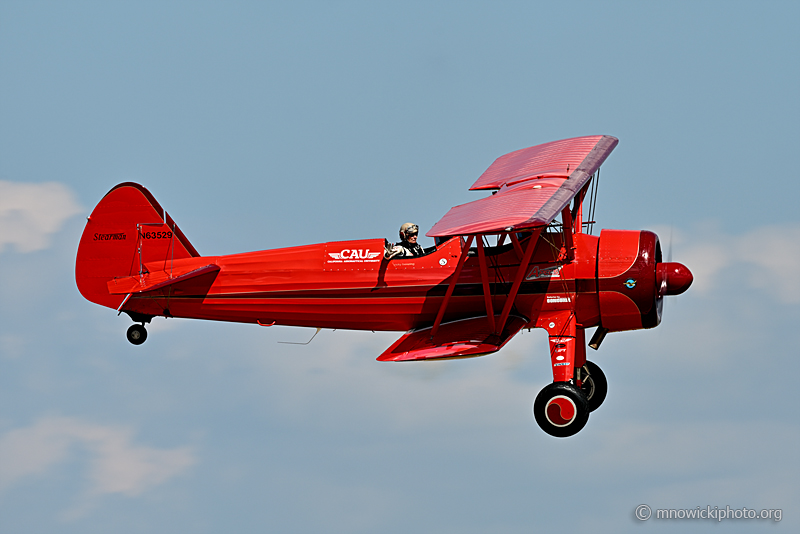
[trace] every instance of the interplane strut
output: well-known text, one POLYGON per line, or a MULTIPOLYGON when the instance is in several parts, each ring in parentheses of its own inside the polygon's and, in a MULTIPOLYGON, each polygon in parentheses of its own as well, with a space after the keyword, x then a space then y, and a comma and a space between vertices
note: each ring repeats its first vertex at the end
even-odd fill
POLYGON ((493 298, 489 281, 487 259, 482 235, 471 235, 467 236, 456 268, 451 278, 443 300, 431 329, 430 338, 433 339, 440 326, 448 304, 451 298, 469 253, 473 241, 477 240, 477 253, 485 306, 490 329, 495 335, 500 335, 503 331, 533 255, 539 237, 544 227, 538 227, 533 230, 524 252, 515 233, 507 233, 518 252, 520 263, 515 274, 511 289, 507 297, 500 315, 499 320, 496 320, 494 311, 493 298))

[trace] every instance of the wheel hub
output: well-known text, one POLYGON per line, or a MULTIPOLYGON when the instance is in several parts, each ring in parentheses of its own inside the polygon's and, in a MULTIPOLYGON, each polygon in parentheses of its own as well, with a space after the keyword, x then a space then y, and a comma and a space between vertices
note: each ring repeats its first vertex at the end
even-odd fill
POLYGON ((578 411, 574 402, 566 396, 560 395, 552 398, 546 405, 545 414, 549 422, 556 427, 565 427, 572 423, 576 418, 578 411))

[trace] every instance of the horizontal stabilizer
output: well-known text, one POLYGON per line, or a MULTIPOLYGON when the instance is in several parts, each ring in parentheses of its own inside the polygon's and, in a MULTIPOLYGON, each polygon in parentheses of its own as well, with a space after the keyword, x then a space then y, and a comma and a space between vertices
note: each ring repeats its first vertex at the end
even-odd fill
MULTIPOLYGON (((491 334, 488 317, 484 316, 460 320, 441 324, 433 339, 431 339, 431 327, 408 332, 376 359, 380 361, 407 361, 474 357, 496 352, 501 348, 520 330, 529 322, 522 317, 510 315, 501 335, 491 334)), ((499 323, 500 316, 496 315, 494 320, 499 323)))
POLYGON ((172 278, 168 272, 164 271, 151 272, 143 277, 133 276, 113 279, 108 282, 109 294, 131 294, 140 295, 144 293, 151 293, 176 296, 205 295, 216 277, 221 268, 217 265, 210 264, 172 278))

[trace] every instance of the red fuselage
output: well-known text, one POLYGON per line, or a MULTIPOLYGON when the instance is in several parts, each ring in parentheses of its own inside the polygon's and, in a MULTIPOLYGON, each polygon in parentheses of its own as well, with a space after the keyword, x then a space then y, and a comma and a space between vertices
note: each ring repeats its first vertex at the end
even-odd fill
MULTIPOLYGON (((439 245, 436 250, 422 257, 385 260, 383 239, 336 242, 223 256, 199 257, 144 263, 148 286, 160 276, 167 280, 171 273, 185 273, 211 264, 220 268, 196 281, 193 288, 165 290, 162 295, 131 295, 123 310, 149 316, 166 316, 251 323, 362 330, 404 331, 433 324, 465 242, 455 237, 439 245)), ((608 317, 602 322, 611 330, 625 330, 657 326, 660 318, 655 264, 660 261, 657 237, 650 232, 604 231, 601 237, 575 233, 575 249, 573 261, 558 260, 561 244, 561 233, 543 233, 535 249, 533 259, 515 301, 514 313, 528 319, 533 328, 540 316, 563 310, 574 310, 578 326, 586 328, 600 324, 602 314, 608 317)), ((467 258, 444 318, 445 322, 487 313, 477 253, 467 258)), ((502 309, 520 262, 521 252, 510 243, 497 247, 485 247, 491 297, 494 310, 502 309)), ((133 277, 107 283, 110 290, 120 298, 135 288, 130 286, 133 277)), ((527 239, 523 233, 519 248, 525 247, 527 239)))

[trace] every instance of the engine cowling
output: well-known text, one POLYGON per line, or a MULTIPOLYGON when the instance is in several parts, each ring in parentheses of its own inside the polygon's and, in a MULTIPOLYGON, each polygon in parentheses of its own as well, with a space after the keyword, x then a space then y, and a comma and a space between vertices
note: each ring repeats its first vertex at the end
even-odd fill
POLYGON ((680 263, 662 261, 662 252, 658 237, 654 232, 646 231, 602 230, 598 243, 597 266, 597 284, 601 321, 601 325, 609 331, 621 331, 655 327, 660 323, 663 309, 663 296, 681 294, 691 285, 693 278, 690 270, 680 263))

